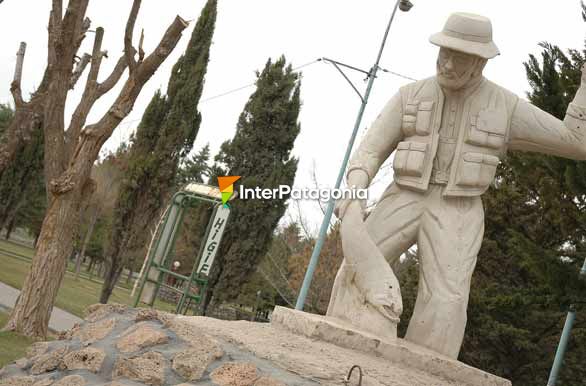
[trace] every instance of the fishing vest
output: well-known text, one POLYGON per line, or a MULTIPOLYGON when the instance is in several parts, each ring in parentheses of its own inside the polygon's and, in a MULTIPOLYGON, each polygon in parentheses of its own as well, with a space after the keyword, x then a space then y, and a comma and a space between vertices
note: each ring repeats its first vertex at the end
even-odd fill
MULTIPOLYGON (((460 122, 455 122, 458 127, 458 136, 449 172, 449 176, 443 196, 477 196, 485 192, 493 180, 500 160, 505 154, 508 140, 511 118, 519 97, 505 89, 483 78, 478 87, 465 99, 460 122)), ((402 128, 404 139, 397 145, 393 165, 395 182, 402 187, 424 192, 428 189, 434 161, 438 147, 444 100, 444 95, 434 76, 408 85, 401 88, 402 104, 402 128)))

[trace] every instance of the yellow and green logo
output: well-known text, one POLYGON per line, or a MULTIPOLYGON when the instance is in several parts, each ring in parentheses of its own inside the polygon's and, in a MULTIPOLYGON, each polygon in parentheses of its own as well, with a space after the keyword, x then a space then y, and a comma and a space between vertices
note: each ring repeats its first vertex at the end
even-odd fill
POLYGON ((232 196, 234 191, 233 184, 242 177, 240 176, 225 176, 221 177, 218 177, 218 183, 221 194, 222 202, 223 206, 226 207, 229 205, 227 203, 232 196))

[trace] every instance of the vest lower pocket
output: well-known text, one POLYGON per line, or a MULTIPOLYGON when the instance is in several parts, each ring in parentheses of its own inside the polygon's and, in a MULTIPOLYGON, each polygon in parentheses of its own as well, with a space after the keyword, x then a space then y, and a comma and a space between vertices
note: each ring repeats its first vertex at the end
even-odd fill
POLYGON ((461 159, 456 179, 456 185, 482 188, 487 186, 493 181, 499 161, 499 158, 495 156, 481 153, 477 153, 467 152, 469 153, 464 153, 461 159))
POLYGON ((400 176, 404 176, 421 177, 423 174, 427 152, 427 144, 418 142, 400 142, 397 146, 395 157, 394 156, 393 168, 396 174, 400 176))

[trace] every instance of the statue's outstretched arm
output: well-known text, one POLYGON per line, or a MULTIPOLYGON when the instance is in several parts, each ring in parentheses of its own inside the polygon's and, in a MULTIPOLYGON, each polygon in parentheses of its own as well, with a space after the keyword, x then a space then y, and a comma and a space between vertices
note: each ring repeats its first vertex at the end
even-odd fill
POLYGON ((568 107, 564 120, 562 121, 524 100, 519 100, 512 116, 509 143, 510 150, 533 151, 573 159, 586 160, 586 75, 583 67, 581 85, 572 102, 568 107))

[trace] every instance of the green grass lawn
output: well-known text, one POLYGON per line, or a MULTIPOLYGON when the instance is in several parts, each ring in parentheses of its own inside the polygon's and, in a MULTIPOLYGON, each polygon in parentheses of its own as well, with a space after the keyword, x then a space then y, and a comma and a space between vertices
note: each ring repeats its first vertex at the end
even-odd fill
MULTIPOLYGON (((10 241, 0 239, 0 254, 5 254, 8 256, 16 257, 12 255, 14 254, 19 255, 20 258, 30 261, 34 254, 34 249, 28 246, 24 245, 12 240, 8 240, 10 241), (1 253, 5 251, 8 253, 1 253)), ((75 272, 75 265, 72 261, 68 261, 67 266, 67 271, 71 273, 75 272)), ((87 279, 90 279, 89 274, 85 271, 83 266, 79 276, 84 277, 87 279)), ((126 284, 125 281, 121 281, 117 285, 127 288, 132 288, 132 284, 126 284)), ((100 281, 94 277, 90 280, 100 281)))
POLYGON ((34 251, 33 249, 15 242, 13 242, 5 240, 0 240, 0 248, 15 253, 27 256, 27 257, 32 258, 34 251))
MULTIPOLYGON (((13 361, 24 356, 27 348, 34 340, 11 332, 0 332, 0 368, 13 361)), ((8 315, 0 312, 0 326, 3 326, 7 320, 8 315)))
MULTIPOLYGON (((80 277, 76 282, 72 272, 67 272, 63 281, 57 297, 56 306, 65 310, 75 315, 82 317, 84 309, 88 306, 98 302, 99 295, 101 290, 102 282, 95 279, 90 280, 84 276, 80 277)), ((10 256, 0 251, 0 281, 15 288, 20 289, 30 266, 30 262, 24 259, 10 256)), ((134 298, 130 297, 130 290, 125 288, 116 287, 110 299, 111 303, 120 303, 129 305, 133 305, 134 298)), ((3 241, 0 241, 0 249, 6 250, 30 257, 33 255, 34 251, 30 248, 3 241)), ((155 308, 166 311, 175 311, 175 305, 157 300, 155 304, 155 308)), ((4 324, 0 322, 0 327, 4 324)))

